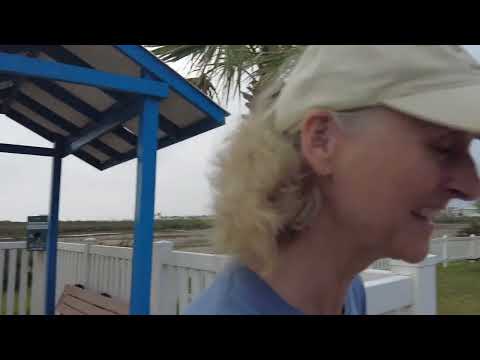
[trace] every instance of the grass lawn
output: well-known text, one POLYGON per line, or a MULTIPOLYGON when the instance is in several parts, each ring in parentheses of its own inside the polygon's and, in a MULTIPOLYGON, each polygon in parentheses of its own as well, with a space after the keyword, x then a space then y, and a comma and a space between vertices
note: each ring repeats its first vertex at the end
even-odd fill
POLYGON ((440 263, 437 268, 437 282, 438 286, 437 290, 438 298, 438 314, 443 315, 466 315, 473 314, 480 315, 480 262, 458 261, 456 262, 450 262, 445 269, 440 263))

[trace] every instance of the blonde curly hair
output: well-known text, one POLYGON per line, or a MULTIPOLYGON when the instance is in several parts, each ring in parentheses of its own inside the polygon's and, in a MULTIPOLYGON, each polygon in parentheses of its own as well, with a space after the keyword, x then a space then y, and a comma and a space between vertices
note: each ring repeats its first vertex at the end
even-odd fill
MULTIPOLYGON (((214 244, 219 252, 234 256, 246 264, 254 265, 263 272, 271 271, 275 265, 279 249, 282 243, 290 241, 318 216, 322 201, 322 195, 317 183, 317 176, 303 158, 300 149, 300 130, 301 119, 298 119, 296 131, 280 132, 274 128, 275 113, 272 109, 275 101, 283 86, 283 79, 279 78, 276 82, 260 94, 249 116, 245 117, 242 122, 228 139, 226 148, 218 154, 214 166, 211 182, 214 193, 214 205, 215 221, 213 235, 214 244)), ((342 126, 345 119, 334 116, 342 126)))

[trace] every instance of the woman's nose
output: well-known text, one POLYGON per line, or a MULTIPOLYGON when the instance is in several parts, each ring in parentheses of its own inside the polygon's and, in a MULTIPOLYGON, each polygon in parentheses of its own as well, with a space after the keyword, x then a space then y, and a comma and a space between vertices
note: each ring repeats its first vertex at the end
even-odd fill
POLYGON ((456 165, 452 167, 451 178, 448 187, 448 191, 450 192, 452 197, 467 201, 472 201, 480 198, 480 180, 474 163, 471 157, 467 156, 462 161, 458 161, 456 165))

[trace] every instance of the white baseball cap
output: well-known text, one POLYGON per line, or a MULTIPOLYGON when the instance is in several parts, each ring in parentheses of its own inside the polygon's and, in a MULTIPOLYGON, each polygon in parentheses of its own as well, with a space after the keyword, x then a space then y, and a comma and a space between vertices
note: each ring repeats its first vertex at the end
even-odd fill
POLYGON ((427 121, 452 128, 480 134, 480 64, 460 45, 315 45, 307 47, 286 79, 284 85, 273 106, 275 114, 275 127, 280 131, 288 131, 298 126, 306 112, 313 108, 321 108, 336 111, 343 111, 372 106, 385 106, 427 121))

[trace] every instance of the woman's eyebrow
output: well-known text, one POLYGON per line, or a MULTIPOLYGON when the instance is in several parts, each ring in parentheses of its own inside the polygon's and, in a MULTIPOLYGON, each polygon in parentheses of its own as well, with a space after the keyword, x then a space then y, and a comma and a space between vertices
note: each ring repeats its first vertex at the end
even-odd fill
POLYGON ((434 125, 427 125, 427 127, 423 129, 428 133, 434 136, 442 137, 453 136, 461 136, 467 134, 463 131, 434 125))
POLYGON ((446 130, 444 131, 437 131, 436 134, 437 136, 442 138, 451 137, 458 137, 462 135, 462 132, 457 131, 453 130, 446 130))
POLYGON ((422 119, 411 116, 410 117, 411 119, 415 120, 416 125, 424 132, 427 134, 437 136, 446 136, 451 134, 454 135, 458 134, 462 134, 464 131, 459 130, 444 126, 427 121, 426 121, 422 119))

